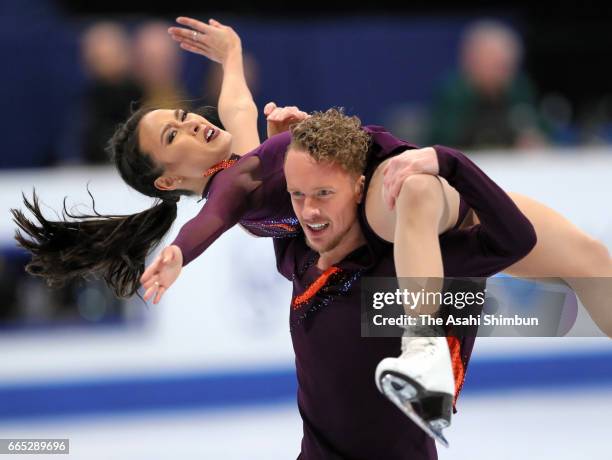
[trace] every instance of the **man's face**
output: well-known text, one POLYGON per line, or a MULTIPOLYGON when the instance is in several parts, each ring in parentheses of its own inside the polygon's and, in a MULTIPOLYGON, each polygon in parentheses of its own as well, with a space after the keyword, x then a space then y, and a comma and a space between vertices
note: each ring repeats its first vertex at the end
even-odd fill
POLYGON ((361 199, 363 178, 357 177, 345 171, 341 166, 330 163, 318 163, 306 152, 290 149, 287 154, 284 170, 287 182, 287 187, 290 194, 294 211, 305 233, 307 244, 314 250, 321 254, 339 249, 357 240, 361 232, 357 216, 357 205, 361 199))

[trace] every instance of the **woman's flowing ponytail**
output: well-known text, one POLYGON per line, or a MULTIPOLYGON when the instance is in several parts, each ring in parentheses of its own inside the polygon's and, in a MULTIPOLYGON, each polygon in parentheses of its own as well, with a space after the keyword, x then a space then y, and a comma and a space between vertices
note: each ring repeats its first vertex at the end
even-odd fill
POLYGON ((61 286, 67 281, 78 278, 98 277, 104 279, 117 297, 129 297, 136 293, 144 267, 146 257, 158 244, 171 227, 177 213, 176 202, 162 201, 145 211, 131 215, 103 215, 96 213, 94 201, 94 215, 70 214, 64 203, 63 220, 53 221, 46 219, 42 214, 37 196, 34 191, 32 202, 23 196, 25 206, 35 218, 37 222, 30 220, 20 210, 12 209, 13 217, 18 226, 15 237, 19 245, 31 253, 33 257, 26 267, 28 273, 43 277, 50 286, 61 286))

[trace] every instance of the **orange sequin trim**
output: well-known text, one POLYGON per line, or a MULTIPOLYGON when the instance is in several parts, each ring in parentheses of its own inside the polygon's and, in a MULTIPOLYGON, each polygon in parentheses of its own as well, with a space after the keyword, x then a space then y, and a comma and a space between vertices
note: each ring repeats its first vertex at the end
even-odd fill
POLYGON ((220 162, 214 165, 203 173, 203 177, 208 177, 212 175, 221 170, 226 169, 233 165, 238 160, 232 159, 228 160, 223 160, 220 162))
POLYGON ((280 223, 276 224, 272 224, 269 226, 274 227, 276 227, 281 228, 288 231, 292 232, 296 230, 296 226, 288 224, 280 223))
POLYGON ((326 283, 331 276, 341 271, 339 267, 332 266, 323 273, 301 294, 295 297, 292 303, 292 309, 297 309, 312 298, 326 283))
POLYGON ((455 406, 457 400, 465 379, 465 370, 461 355, 461 347, 459 339, 453 336, 447 336, 447 340, 450 352, 454 378, 455 380, 455 394, 453 404, 455 406))

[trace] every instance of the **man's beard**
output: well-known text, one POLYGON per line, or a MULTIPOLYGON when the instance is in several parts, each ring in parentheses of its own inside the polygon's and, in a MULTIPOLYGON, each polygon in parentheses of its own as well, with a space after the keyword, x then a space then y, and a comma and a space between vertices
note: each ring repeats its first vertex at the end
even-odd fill
POLYGON ((309 239, 305 235, 306 244, 312 249, 320 254, 322 254, 331 251, 337 247, 341 242, 344 237, 348 234, 352 227, 348 226, 345 231, 338 235, 328 243, 325 247, 321 248, 317 248, 313 246, 309 239))

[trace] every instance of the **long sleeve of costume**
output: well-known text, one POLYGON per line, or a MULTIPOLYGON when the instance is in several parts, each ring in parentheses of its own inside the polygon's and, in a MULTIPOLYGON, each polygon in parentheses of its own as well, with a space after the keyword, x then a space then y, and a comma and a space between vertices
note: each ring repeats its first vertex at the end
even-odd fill
POLYGON ((184 225, 172 244, 177 246, 181 249, 183 256, 183 265, 186 265, 205 251, 217 238, 236 224, 249 208, 249 195, 259 185, 253 178, 250 170, 256 167, 257 158, 250 158, 220 173, 215 179, 215 187, 211 187, 207 200, 198 214, 184 225))
POLYGON ((368 164, 377 164, 390 157, 406 150, 418 148, 416 145, 400 139, 396 137, 391 133, 387 131, 384 127, 375 125, 369 125, 364 127, 364 130, 369 134, 371 141, 370 149, 368 155, 368 164))
MULTIPOLYGON (((467 273, 478 272, 474 268, 480 267, 483 272, 481 276, 493 274, 506 268, 527 255, 536 244, 536 233, 531 223, 504 191, 470 160, 460 152, 447 147, 435 145, 439 166, 439 175, 444 178, 460 193, 462 197, 478 216, 480 224, 467 229, 448 232, 447 237, 454 243, 446 246, 465 253, 467 248, 470 257, 463 260, 461 270, 467 273)), ((445 253, 445 258, 454 255, 445 253)), ((451 276, 462 276, 460 272, 451 276)))
POLYGON ((275 211, 285 211, 287 205, 283 206, 279 203, 282 199, 289 202, 282 170, 285 153, 290 141, 290 133, 282 133, 267 140, 256 149, 246 154, 232 166, 219 172, 212 179, 204 194, 207 200, 199 213, 182 227, 177 237, 172 244, 176 245, 181 249, 183 256, 183 265, 186 265, 205 251, 219 236, 245 218, 257 220, 264 216, 274 215, 275 211))

